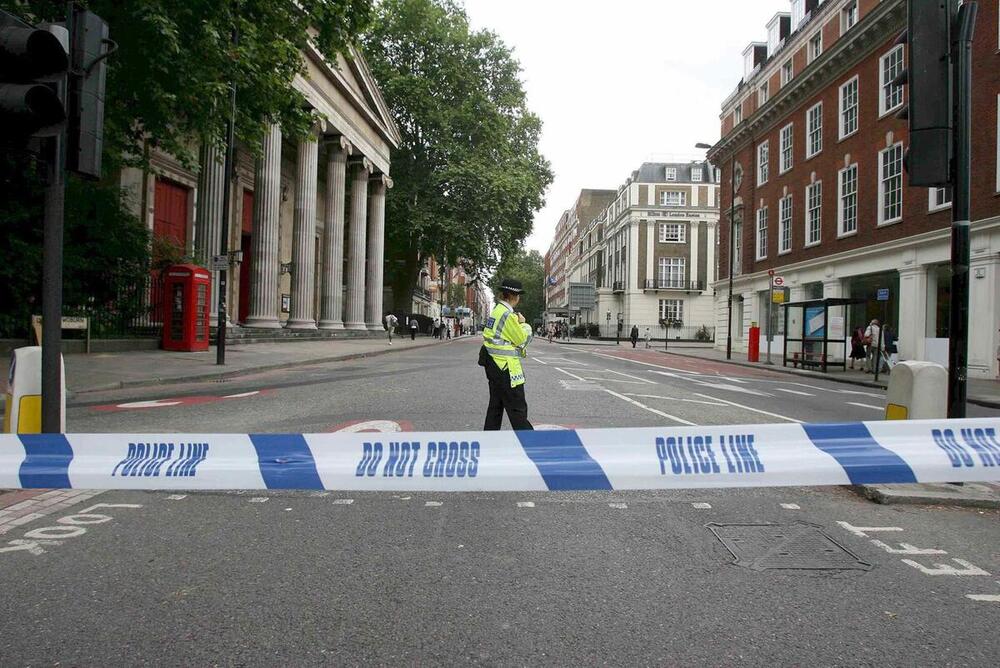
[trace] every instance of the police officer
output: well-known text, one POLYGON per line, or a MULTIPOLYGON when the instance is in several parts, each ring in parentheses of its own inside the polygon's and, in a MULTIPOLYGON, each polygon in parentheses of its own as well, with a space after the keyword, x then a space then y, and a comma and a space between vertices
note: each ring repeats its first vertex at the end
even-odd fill
POLYGON ((500 297, 483 329, 484 342, 479 354, 479 365, 484 367, 489 384, 490 396, 484 427, 486 431, 501 429, 503 413, 505 409, 513 430, 534 430, 528 419, 524 387, 525 381, 521 361, 526 355, 526 348, 532 337, 532 331, 522 315, 514 311, 524 290, 520 281, 507 278, 502 281, 500 288, 500 297))

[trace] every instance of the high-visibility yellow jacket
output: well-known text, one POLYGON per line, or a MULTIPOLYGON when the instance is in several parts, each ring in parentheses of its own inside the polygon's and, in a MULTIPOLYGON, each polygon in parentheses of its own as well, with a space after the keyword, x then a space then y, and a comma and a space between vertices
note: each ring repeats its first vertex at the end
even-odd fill
POLYGON ((495 306, 483 330, 484 345, 491 358, 501 370, 509 370, 511 381, 511 387, 516 387, 525 383, 521 359, 526 356, 526 348, 533 337, 531 326, 526 323, 520 324, 512 308, 504 302, 500 301, 495 306))

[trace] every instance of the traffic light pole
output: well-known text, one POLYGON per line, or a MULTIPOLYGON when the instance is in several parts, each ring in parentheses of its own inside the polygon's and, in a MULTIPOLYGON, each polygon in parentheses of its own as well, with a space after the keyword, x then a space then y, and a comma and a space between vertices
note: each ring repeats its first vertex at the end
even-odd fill
MULTIPOLYGON (((62 401, 61 328, 63 289, 63 228, 65 201, 65 176, 66 132, 63 128, 56 136, 48 141, 51 151, 48 160, 47 184, 44 201, 42 286, 42 366, 41 371, 42 393, 42 433, 60 433, 62 429, 62 401)), ((66 92, 66 77, 59 86, 66 92)))
POLYGON ((955 37, 952 46, 954 74, 954 136, 954 155, 951 241, 951 261, 952 265, 949 352, 948 402, 948 418, 966 418, 968 344, 970 237, 970 205, 971 137, 972 43, 978 7, 976 2, 965 2, 959 9, 956 25, 952 33, 955 37))
MULTIPOLYGON (((220 254, 227 256, 227 266, 219 271, 219 293, 217 297, 218 306, 216 348, 217 355, 216 364, 225 366, 227 321, 228 317, 227 308, 228 276, 230 263, 229 244, 232 179, 234 165, 234 154, 236 111, 236 85, 234 80, 230 85, 230 101, 229 118, 227 122, 227 131, 223 186, 224 197, 220 230, 220 254)), ((231 42, 234 47, 238 44, 238 32, 234 27, 231 42)))

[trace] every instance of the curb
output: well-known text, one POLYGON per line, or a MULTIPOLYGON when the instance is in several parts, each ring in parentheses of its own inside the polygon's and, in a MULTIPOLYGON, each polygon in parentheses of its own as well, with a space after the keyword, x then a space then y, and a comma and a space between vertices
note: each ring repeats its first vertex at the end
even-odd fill
POLYGON ((369 358, 402 351, 416 350, 463 340, 468 336, 455 339, 425 343, 404 348, 391 348, 302 360, 243 368, 235 370, 197 374, 165 378, 154 378, 119 381, 77 390, 67 389, 71 398, 90 393, 131 388, 233 379, 262 372, 300 367, 304 366, 369 358))
MULTIPOLYGON (((758 363, 744 362, 732 360, 709 358, 689 353, 670 351, 666 352, 658 350, 662 354, 670 354, 695 359, 718 362, 748 368, 759 369, 803 377, 824 380, 833 382, 877 389, 886 390, 887 386, 880 383, 839 377, 807 370, 793 369, 777 365, 769 366, 758 363)), ((995 400, 969 396, 966 402, 987 408, 1000 409, 1000 400, 995 400)))
POLYGON ((925 491, 899 492, 883 489, 876 485, 858 485, 850 487, 854 492, 876 503, 887 505, 931 505, 987 509, 1000 509, 1000 497, 990 499, 979 497, 954 495, 956 496, 939 494, 925 491))

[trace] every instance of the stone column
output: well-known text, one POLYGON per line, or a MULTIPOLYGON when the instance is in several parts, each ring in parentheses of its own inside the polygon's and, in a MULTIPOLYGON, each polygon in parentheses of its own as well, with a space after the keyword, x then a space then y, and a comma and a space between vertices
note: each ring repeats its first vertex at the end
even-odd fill
POLYGON ((301 141, 298 146, 296 191, 295 196, 295 212, 293 224, 293 241, 291 304, 290 317, 285 327, 291 329, 316 329, 317 325, 314 313, 315 259, 315 236, 318 176, 318 139, 314 136, 301 141))
POLYGON ((386 190, 393 184, 387 175, 377 174, 370 179, 371 187, 369 206, 367 249, 366 302, 365 316, 368 329, 379 332, 383 330, 382 319, 384 263, 384 227, 386 190))
POLYGON ((340 330, 344 328, 343 321, 343 278, 345 202, 347 157, 352 151, 352 146, 343 136, 329 144, 326 177, 326 206, 324 218, 323 253, 323 273, 321 285, 321 319, 319 325, 320 329, 340 330))
MULTIPOLYGON (((210 267, 213 255, 220 254, 220 248, 224 199, 226 195, 224 191, 225 167, 225 151, 207 141, 201 148, 200 169, 197 200, 195 244, 197 261, 210 267)), ((213 324, 217 323, 218 307, 219 272, 211 271, 212 279, 210 301, 210 317, 213 324)))
POLYGON ((273 124, 268 129, 263 140, 261 156, 257 159, 255 173, 254 210, 252 238, 250 309, 246 323, 247 327, 280 328, 278 316, 279 306, 279 213, 281 197, 281 130, 279 124, 273 124))
POLYGON ((368 184, 368 178, 372 170, 372 165, 365 157, 351 164, 352 175, 349 240, 350 244, 348 255, 346 309, 346 319, 345 328, 349 330, 368 330, 364 320, 365 310, 365 271, 366 249, 366 228, 368 184))

